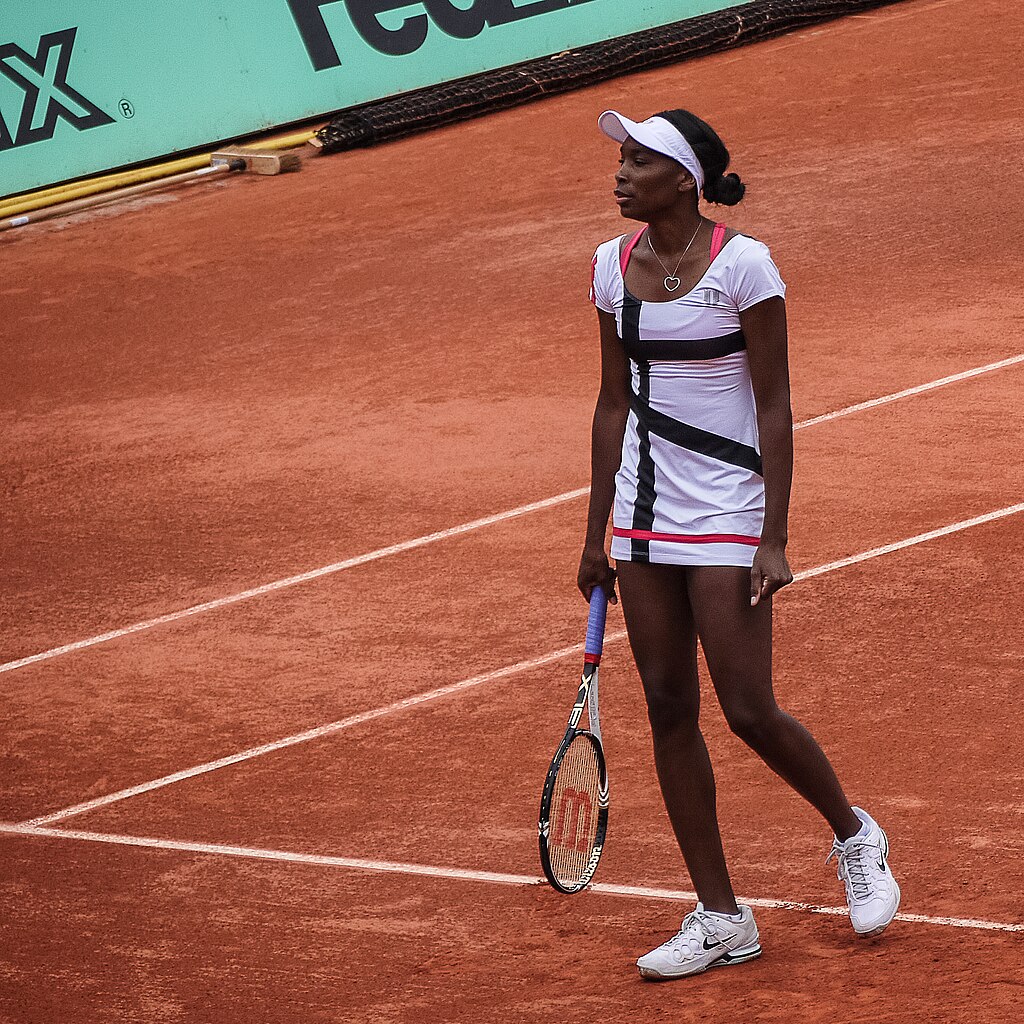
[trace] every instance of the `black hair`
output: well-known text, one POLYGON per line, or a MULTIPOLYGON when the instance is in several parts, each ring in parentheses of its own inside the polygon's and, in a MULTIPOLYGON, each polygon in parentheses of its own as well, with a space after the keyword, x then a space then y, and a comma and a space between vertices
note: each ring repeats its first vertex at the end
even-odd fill
POLYGON ((702 193, 707 202, 731 206, 741 202, 747 188, 736 173, 725 173, 730 161, 730 153, 716 132, 703 120, 686 110, 676 109, 662 112, 655 115, 666 120, 682 134, 696 154, 705 175, 705 182, 702 193))

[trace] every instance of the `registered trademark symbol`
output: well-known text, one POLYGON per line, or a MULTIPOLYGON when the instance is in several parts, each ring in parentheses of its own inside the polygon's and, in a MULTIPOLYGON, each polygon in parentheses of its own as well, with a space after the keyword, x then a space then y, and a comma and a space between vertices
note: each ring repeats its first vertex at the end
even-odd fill
POLYGON ((119 103, 119 108, 122 115, 125 119, 132 119, 135 115, 135 111, 131 102, 126 99, 121 99, 119 103))

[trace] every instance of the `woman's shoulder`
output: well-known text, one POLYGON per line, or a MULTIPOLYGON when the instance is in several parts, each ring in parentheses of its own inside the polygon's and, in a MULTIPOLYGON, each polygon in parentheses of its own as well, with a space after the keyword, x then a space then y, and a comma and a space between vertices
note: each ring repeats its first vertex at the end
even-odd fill
POLYGON ((720 257, 711 265, 721 287, 732 297, 741 312, 759 301, 772 296, 785 297, 785 285, 773 260, 768 246, 762 240, 737 232, 727 238, 720 257))
POLYGON ((737 231, 727 235, 720 254, 712 265, 722 273, 730 276, 738 273, 757 272, 770 268, 775 269, 775 265, 768 245, 759 239, 737 231))
POLYGON ((596 249, 595 256, 599 260, 608 258, 614 256, 616 259, 627 239, 633 236, 631 232, 626 234, 618 235, 599 244, 596 249))
POLYGON ((619 275, 619 253, 623 235, 601 243, 597 248, 592 261, 590 299, 603 312, 612 312, 621 301, 621 279, 619 275))
POLYGON ((635 232, 631 232, 607 240, 598 245, 593 258, 593 271, 596 277, 608 281, 610 286, 619 271, 621 254, 626 245, 635 232))
POLYGON ((734 229, 727 229, 723 249, 723 256, 727 252, 731 260, 756 259, 762 259, 766 256, 770 257, 770 250, 767 244, 757 238, 734 229))

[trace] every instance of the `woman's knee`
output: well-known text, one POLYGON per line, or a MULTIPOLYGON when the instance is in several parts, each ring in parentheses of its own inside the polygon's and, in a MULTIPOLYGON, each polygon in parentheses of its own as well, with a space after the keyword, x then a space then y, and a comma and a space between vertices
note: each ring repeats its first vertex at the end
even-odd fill
POLYGON ((681 730, 697 728, 699 713, 699 692, 694 686, 692 691, 677 680, 645 680, 645 692, 648 716, 653 734, 657 736, 681 730))
POLYGON ((766 705, 741 700, 731 702, 723 707, 727 722, 731 731, 746 744, 756 749, 775 734, 780 724, 781 710, 774 704, 766 705))

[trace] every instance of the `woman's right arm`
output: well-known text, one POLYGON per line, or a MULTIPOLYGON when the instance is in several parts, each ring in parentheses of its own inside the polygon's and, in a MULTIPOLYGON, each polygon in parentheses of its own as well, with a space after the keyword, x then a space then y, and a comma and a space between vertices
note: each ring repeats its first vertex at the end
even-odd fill
POLYGON ((614 498, 615 476, 620 464, 622 442, 629 410, 630 380, 629 362, 618 334, 614 315, 598 309, 601 345, 601 385, 593 419, 592 434, 591 487, 586 536, 578 577, 579 590, 588 601, 594 585, 601 585, 611 601, 615 603, 614 583, 615 575, 610 566, 605 549, 607 526, 614 498))

